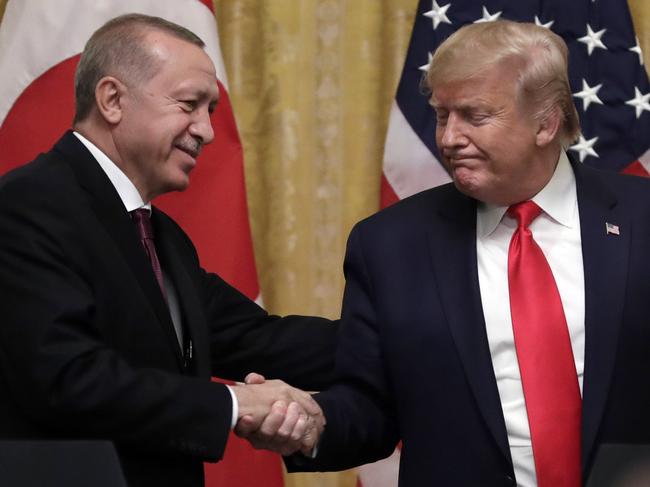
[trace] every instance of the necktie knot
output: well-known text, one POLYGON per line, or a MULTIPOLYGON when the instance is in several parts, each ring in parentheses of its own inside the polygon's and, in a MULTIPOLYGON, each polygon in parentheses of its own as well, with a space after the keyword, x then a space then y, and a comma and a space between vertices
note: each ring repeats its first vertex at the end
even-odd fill
POLYGON ((141 239, 148 239, 153 240, 154 237, 153 228, 151 224, 150 213, 149 209, 141 208, 131 212, 132 218, 135 224, 141 239))
POLYGON ((537 204, 530 200, 528 200, 510 206, 507 212, 509 216, 516 219, 519 227, 527 228, 535 218, 541 214, 542 210, 537 204))

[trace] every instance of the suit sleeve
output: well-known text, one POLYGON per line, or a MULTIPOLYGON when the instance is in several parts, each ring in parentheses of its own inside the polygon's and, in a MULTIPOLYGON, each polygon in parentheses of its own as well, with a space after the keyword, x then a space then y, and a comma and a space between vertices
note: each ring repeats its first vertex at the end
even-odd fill
POLYGON ((324 411, 327 422, 316 460, 293 457, 288 461, 289 471, 306 470, 318 471, 341 470, 382 459, 392 453, 399 439, 395 408, 382 349, 382 340, 377 298, 374 294, 372 279, 372 270, 368 264, 363 246, 362 226, 357 225, 350 235, 345 262, 346 283, 343 304, 341 326, 336 356, 336 385, 315 397, 324 411))
POLYGON ((165 217, 166 228, 174 234, 173 240, 179 243, 178 251, 182 253, 186 262, 190 263, 198 275, 197 287, 201 295, 201 307, 205 309, 208 333, 210 364, 212 375, 225 379, 242 381, 248 372, 258 372, 270 379, 281 379, 294 386, 305 390, 316 391, 331 385, 334 375, 334 356, 339 322, 319 317, 291 315, 282 317, 271 315, 216 274, 204 271, 199 265, 199 260, 194 247, 187 235, 170 219, 165 217))
POLYGON ((247 372, 258 372, 270 379, 281 379, 294 386, 308 391, 318 391, 332 384, 334 377, 334 357, 338 323, 323 318, 294 315, 281 317, 269 314, 245 296, 214 274, 205 274, 211 330, 211 355, 213 359, 213 375, 242 381, 247 372))
POLYGON ((0 383, 2 408, 13 411, 14 424, 2 426, 6 434, 17 437, 25 435, 66 438, 105 438, 151 452, 181 453, 207 460, 217 460, 222 456, 230 427, 231 400, 225 385, 155 369, 132 366, 114 347, 115 336, 129 323, 119 323, 100 329, 97 323, 94 281, 83 262, 84 256, 77 255, 71 237, 79 234, 65 205, 53 204, 46 188, 33 188, 24 196, 24 184, 17 187, 6 184, 0 191, 0 328, 0 383))

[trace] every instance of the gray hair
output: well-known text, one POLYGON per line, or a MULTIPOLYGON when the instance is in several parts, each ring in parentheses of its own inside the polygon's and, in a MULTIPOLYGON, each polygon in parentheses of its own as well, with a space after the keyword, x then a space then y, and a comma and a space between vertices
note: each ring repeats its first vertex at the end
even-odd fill
POLYGON ((154 76, 159 67, 157 59, 152 55, 144 41, 146 35, 153 30, 160 31, 203 48, 205 44, 201 39, 189 30, 179 25, 161 18, 136 13, 119 16, 110 20, 92 34, 85 47, 76 70, 74 83, 76 108, 73 123, 81 122, 89 115, 95 103, 95 89, 99 80, 111 74, 133 82, 143 82, 154 76))

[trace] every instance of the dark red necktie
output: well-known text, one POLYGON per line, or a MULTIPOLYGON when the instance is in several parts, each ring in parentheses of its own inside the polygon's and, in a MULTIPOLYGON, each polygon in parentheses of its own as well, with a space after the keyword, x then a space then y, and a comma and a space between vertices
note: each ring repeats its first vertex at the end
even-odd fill
POLYGON ((538 487, 581 487, 580 427, 581 423, 581 398, 569 333, 561 300, 552 272, 542 251, 533 238, 528 226, 541 213, 541 209, 530 200, 511 206, 508 211, 509 216, 517 219, 518 225, 510 243, 508 259, 508 273, 511 313, 515 342, 531 435, 538 487))
POLYGON ((154 242, 154 235, 150 217, 150 210, 143 208, 131 212, 132 218, 136 226, 142 244, 149 258, 156 278, 164 298, 166 299, 166 295, 161 267, 156 252, 154 242))

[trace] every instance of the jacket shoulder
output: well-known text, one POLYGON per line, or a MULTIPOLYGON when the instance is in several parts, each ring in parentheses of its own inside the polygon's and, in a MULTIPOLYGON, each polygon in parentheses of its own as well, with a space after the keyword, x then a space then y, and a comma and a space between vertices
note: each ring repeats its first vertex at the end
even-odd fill
POLYGON ((371 228, 386 227, 395 228, 428 222, 438 213, 442 210, 449 211, 462 211, 467 207, 474 208, 474 200, 460 193, 451 182, 434 188, 422 191, 397 202, 360 221, 356 226, 371 228))
POLYGON ((69 184, 74 181, 74 174, 70 168, 55 150, 38 155, 34 160, 12 170, 0 177, 0 194, 11 193, 13 197, 26 198, 35 198, 43 194, 64 193, 70 190, 69 184))

